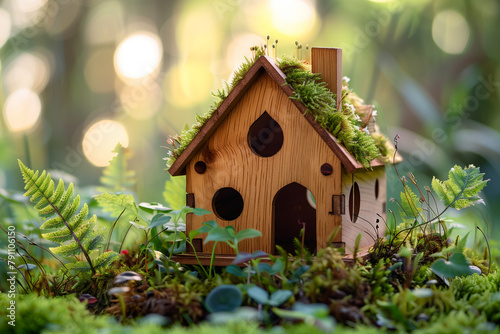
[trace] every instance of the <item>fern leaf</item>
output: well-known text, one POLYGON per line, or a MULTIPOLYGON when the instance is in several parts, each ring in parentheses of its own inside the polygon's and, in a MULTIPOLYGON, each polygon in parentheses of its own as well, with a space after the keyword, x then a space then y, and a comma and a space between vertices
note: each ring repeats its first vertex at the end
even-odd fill
POLYGON ((480 169, 471 164, 466 169, 456 165, 449 171, 448 180, 442 181, 434 177, 432 181, 432 187, 436 194, 443 202, 445 206, 460 209, 484 202, 478 194, 486 185, 489 180, 483 180, 484 173, 480 173, 480 169))
POLYGON ((104 268, 110 264, 115 260, 116 260, 119 254, 113 251, 108 251, 99 255, 94 261, 95 268, 104 268))
POLYGON ((103 170, 103 174, 100 179, 100 181, 103 186, 96 188, 100 192, 109 192, 113 193, 126 191, 131 189, 135 184, 135 171, 131 170, 127 170, 127 160, 130 154, 128 150, 118 143, 113 151, 116 154, 110 162, 110 164, 103 170))
POLYGON ((60 199, 61 197, 64 193, 64 182, 60 178, 57 187, 47 202, 46 206, 42 208, 36 209, 38 210, 40 214, 45 216, 53 214, 55 212, 55 208, 54 207, 51 203, 57 203, 60 199))
POLYGON ((104 240, 104 237, 100 234, 99 234, 95 236, 90 241, 87 246, 87 251, 90 252, 93 250, 98 249, 104 240))
POLYGON ((64 226, 64 221, 61 216, 56 216, 46 220, 41 226, 40 229, 49 229, 60 228, 64 226))
POLYGON ((67 220, 74 215, 79 208, 80 206, 80 198, 78 194, 73 200, 70 206, 69 203, 71 201, 68 201, 68 205, 62 208, 62 211, 59 211, 62 217, 66 220, 67 220))
POLYGON ((404 185, 404 191, 400 193, 401 203, 401 209, 400 213, 402 218, 406 221, 409 220, 412 222, 418 217, 422 210, 421 203, 418 196, 416 195, 408 185, 404 185))
POLYGON ((66 245, 62 245, 57 247, 52 247, 48 249, 50 249, 52 253, 63 256, 64 257, 71 257, 79 255, 83 252, 82 251, 78 243, 76 241, 66 245))
POLYGON ((73 229, 78 227, 82 223, 84 222, 89 212, 88 206, 85 202, 82 208, 78 214, 71 217, 68 221, 69 226, 73 229))
POLYGON ((134 197, 130 194, 127 195, 125 194, 116 195, 107 193, 103 193, 96 196, 94 198, 97 202, 104 212, 110 212, 112 216, 119 216, 124 209, 130 210, 129 211, 134 214, 137 214, 137 206, 134 197))
POLYGON ((66 264, 66 268, 73 274, 76 274, 80 272, 85 271, 90 269, 90 265, 87 262, 83 261, 78 261, 78 262, 66 264))
MULTIPOLYGON (((73 238, 73 234, 67 229, 61 229, 56 231, 42 234, 42 237, 47 240, 54 242, 60 243, 61 244, 73 238)), ((90 224, 87 223, 73 230, 74 233, 76 237, 80 240, 82 240, 87 234, 89 232, 90 224)))

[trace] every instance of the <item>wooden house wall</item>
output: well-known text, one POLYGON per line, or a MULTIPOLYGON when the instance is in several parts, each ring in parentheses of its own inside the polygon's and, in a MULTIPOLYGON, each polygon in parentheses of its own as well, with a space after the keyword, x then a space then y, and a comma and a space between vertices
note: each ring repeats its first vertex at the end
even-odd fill
POLYGON ((377 167, 370 171, 357 171, 353 173, 342 172, 342 192, 345 196, 345 213, 342 217, 342 241, 346 243, 346 251, 349 252, 354 248, 356 237, 362 232, 360 247, 372 246, 375 241, 377 236, 376 227, 376 220, 379 218, 379 225, 378 234, 383 237, 386 226, 383 221, 376 214, 380 214, 385 220, 386 192, 386 176, 384 167, 377 167), (354 211, 351 217, 349 206, 350 196, 352 196, 353 206, 353 211, 356 206, 355 191, 351 192, 355 183, 358 185, 360 197, 359 208, 359 213, 356 220, 354 211))
MULTIPOLYGON (((200 216, 188 215, 187 230, 199 228, 203 222, 213 219, 217 221, 219 226, 233 225, 237 231, 248 228, 253 228, 262 232, 262 237, 244 241, 240 245, 240 251, 249 251, 261 250, 274 254, 273 201, 278 191, 290 183, 297 182, 310 190, 316 201, 316 230, 317 244, 319 248, 325 247, 328 236, 341 222, 342 216, 328 214, 332 209, 332 194, 341 194, 341 164, 339 160, 284 93, 268 74, 264 70, 209 139, 188 164, 186 170, 188 193, 194 193, 195 206, 212 211, 212 198, 217 190, 224 187, 232 187, 242 195, 244 202, 242 214, 236 219, 231 221, 222 220, 214 214, 200 216), (281 127, 283 131, 283 147, 272 157, 260 157, 253 153, 248 144, 248 132, 250 127, 266 111, 281 127), (321 173, 320 168, 325 162, 333 166, 333 174, 325 176, 321 173), (202 174, 196 173, 194 166, 199 160, 206 163, 206 171, 202 174)), ((233 254, 232 249, 219 243, 216 249, 217 254, 233 254)), ((208 253, 212 247, 209 242, 202 250, 208 253)), ((340 233, 335 241, 340 241, 340 233)), ((289 224, 298 224, 294 220, 289 224)))

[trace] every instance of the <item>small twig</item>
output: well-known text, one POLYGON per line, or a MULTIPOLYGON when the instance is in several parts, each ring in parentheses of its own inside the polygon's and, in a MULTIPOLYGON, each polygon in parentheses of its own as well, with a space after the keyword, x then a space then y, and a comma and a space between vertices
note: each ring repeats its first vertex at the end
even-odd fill
POLYGON ((489 275, 491 267, 491 253, 489 243, 485 234, 480 227, 477 226, 477 228, 483 235, 485 239, 487 245, 489 258, 488 269, 488 274, 486 275, 489 275))
POLYGON ((113 231, 118 221, 126 210, 126 208, 124 208, 120 214, 114 222, 110 230, 109 234, 108 241, 104 250, 105 251, 109 249, 109 246, 113 231))
POLYGON ((130 225, 125 234, 120 245, 120 247, 118 253, 122 253, 121 252, 125 239, 127 236, 129 232, 132 227, 132 225, 130 225))

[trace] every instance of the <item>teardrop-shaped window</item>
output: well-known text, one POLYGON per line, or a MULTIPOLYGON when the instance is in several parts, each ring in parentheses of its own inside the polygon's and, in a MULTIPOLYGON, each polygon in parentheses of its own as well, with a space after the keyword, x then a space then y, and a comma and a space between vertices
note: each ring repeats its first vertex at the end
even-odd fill
POLYGON ((351 188, 349 196, 349 210, 350 220, 354 223, 356 222, 359 214, 360 208, 360 191, 357 182, 354 182, 353 186, 351 188))
POLYGON ((261 157, 270 157, 276 154, 281 148, 283 144, 283 132, 280 125, 265 111, 251 126, 248 133, 248 143, 252 151, 257 155, 261 157))

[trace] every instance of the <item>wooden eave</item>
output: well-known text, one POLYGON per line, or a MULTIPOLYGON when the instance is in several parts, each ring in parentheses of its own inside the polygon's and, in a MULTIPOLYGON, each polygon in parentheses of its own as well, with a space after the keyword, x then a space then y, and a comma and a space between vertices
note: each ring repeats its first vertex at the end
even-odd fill
MULTIPOLYGON (((186 167, 189 162, 197 152, 207 141, 223 121, 264 70, 273 79, 289 98, 294 94, 293 88, 286 84, 286 76, 279 67, 275 59, 265 56, 260 56, 250 68, 238 84, 235 86, 209 119, 168 170, 172 176, 186 175, 186 167)), ((335 137, 315 121, 314 117, 311 113, 306 113, 307 109, 302 103, 295 99, 289 99, 297 108, 329 147, 340 160, 345 169, 350 173, 365 168, 348 151, 344 146, 339 143, 335 137)), ((383 166, 385 163, 378 159, 374 159, 371 163, 371 167, 383 166)))

